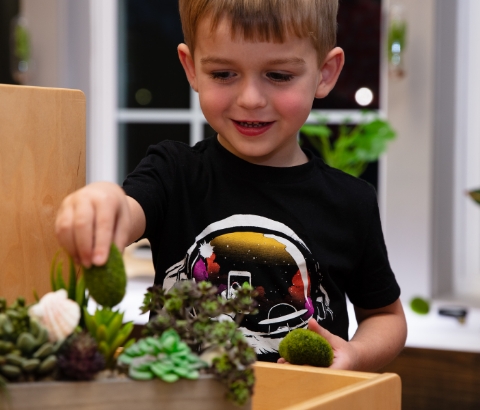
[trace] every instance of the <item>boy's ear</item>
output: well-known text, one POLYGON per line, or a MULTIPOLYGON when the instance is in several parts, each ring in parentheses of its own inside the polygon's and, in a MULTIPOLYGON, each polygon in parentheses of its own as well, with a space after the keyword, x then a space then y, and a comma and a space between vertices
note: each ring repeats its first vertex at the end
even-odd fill
POLYGON ((320 69, 321 77, 315 94, 315 98, 322 98, 326 97, 333 88, 335 86, 344 64, 344 53, 342 49, 338 47, 335 47, 328 53, 320 69))
POLYGON ((192 88, 197 92, 197 83, 196 78, 195 67, 193 57, 187 45, 181 42, 177 48, 178 55, 181 63, 185 71, 188 80, 192 88))

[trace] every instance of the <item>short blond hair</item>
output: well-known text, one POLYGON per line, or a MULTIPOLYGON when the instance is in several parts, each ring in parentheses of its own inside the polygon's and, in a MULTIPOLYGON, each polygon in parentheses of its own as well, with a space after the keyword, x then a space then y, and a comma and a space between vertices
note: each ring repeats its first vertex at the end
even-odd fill
POLYGON ((211 30, 214 31, 222 18, 229 18, 231 25, 232 39, 239 34, 247 41, 261 41, 284 42, 287 36, 292 35, 302 38, 311 38, 321 64, 326 55, 336 45, 336 20, 338 8, 338 0, 179 0, 179 8, 185 42, 193 54, 195 50, 196 34, 200 21, 206 17, 211 18, 211 30))

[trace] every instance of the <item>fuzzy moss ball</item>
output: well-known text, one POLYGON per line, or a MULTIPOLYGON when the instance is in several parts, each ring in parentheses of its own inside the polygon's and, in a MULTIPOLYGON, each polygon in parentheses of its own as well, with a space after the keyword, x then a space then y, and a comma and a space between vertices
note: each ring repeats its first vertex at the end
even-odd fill
POLYGON ((311 330, 305 329, 296 329, 287 334, 287 336, 280 342, 279 349, 279 355, 291 364, 302 365, 308 365, 320 367, 329 367, 333 361, 333 349, 326 339, 311 330))
POLYGON ((84 268, 85 284, 90 296, 101 306, 112 308, 121 302, 126 292, 126 284, 127 280, 122 255, 116 246, 112 244, 107 262, 102 266, 95 266, 93 265, 89 268, 84 268))

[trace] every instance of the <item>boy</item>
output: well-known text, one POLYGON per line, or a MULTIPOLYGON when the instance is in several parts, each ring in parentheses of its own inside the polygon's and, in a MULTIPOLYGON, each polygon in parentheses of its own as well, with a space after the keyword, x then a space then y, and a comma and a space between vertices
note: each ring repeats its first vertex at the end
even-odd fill
POLYGON ((313 99, 325 97, 334 86, 343 65, 343 51, 335 46, 337 0, 180 0, 180 11, 186 44, 179 44, 178 53, 190 85, 198 92, 204 116, 218 134, 192 147, 169 141, 150 147, 146 157, 124 183, 124 190, 111 183, 92 184, 65 198, 57 219, 57 235, 62 245, 84 266, 104 264, 111 240, 121 248, 143 236, 150 240, 156 273, 155 282, 169 288, 178 280, 212 281, 225 298, 233 297, 236 287, 247 281, 258 291, 259 314, 247 316, 242 323, 242 330, 261 360, 279 361, 278 343, 292 328, 307 327, 325 337, 335 350, 332 368, 369 371, 376 370, 394 358, 405 344, 406 326, 396 281, 389 265, 381 229, 375 193, 365 182, 331 168, 298 146, 297 133, 309 114, 313 99), (354 305, 359 328, 349 343, 345 293, 354 305))

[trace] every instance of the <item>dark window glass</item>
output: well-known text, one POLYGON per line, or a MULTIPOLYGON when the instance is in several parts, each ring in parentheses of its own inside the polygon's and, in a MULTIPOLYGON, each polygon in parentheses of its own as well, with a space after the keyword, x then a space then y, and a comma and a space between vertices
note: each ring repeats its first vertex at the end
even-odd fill
POLYGON ((340 0, 338 19, 337 45, 345 51, 345 65, 336 86, 326 98, 314 100, 313 108, 322 109, 356 109, 363 108, 355 100, 355 94, 358 89, 365 87, 371 90, 374 98, 371 104, 365 108, 374 109, 379 109, 380 76, 381 18, 381 0, 340 0))
MULTIPOLYGON (((130 108, 189 108, 189 86, 182 68, 178 60, 176 48, 183 39, 178 11, 178 0, 121 0, 121 41, 120 48, 123 52, 121 74, 124 79, 121 105, 130 108)), ((355 109, 362 108, 355 100, 355 92, 364 86, 372 91, 374 98, 367 108, 379 109, 380 46, 381 42, 381 0, 340 0, 337 44, 344 49, 346 56, 345 66, 336 86, 327 98, 314 100, 313 109, 355 109)))
POLYGON ((0 83, 12 84, 16 83, 12 77, 10 65, 11 49, 11 26, 13 18, 17 16, 19 12, 19 0, 1 0, 0 3, 0 83))
MULTIPOLYGON (((376 161, 368 164, 367 168, 360 177, 362 179, 373 185, 376 190, 378 190, 378 161, 376 161)), ((302 147, 312 151, 314 155, 321 157, 321 155, 313 146, 305 136, 300 132, 300 143, 302 147)), ((338 125, 329 125, 329 127, 332 131, 332 142, 338 135, 339 128, 338 125)))
POLYGON ((125 84, 121 85, 122 106, 130 108, 189 108, 190 101, 189 92, 189 86, 178 58, 176 49, 179 43, 183 42, 183 36, 178 9, 178 0, 122 0, 120 4, 120 43, 121 63, 120 74, 125 84))
POLYGON ((189 144, 189 136, 190 128, 189 124, 136 124, 127 124, 121 125, 120 133, 121 137, 121 141, 120 151, 123 158, 120 162, 120 171, 119 180, 123 180, 128 173, 132 172, 145 155, 149 146, 164 140, 171 140, 178 141, 189 144))

